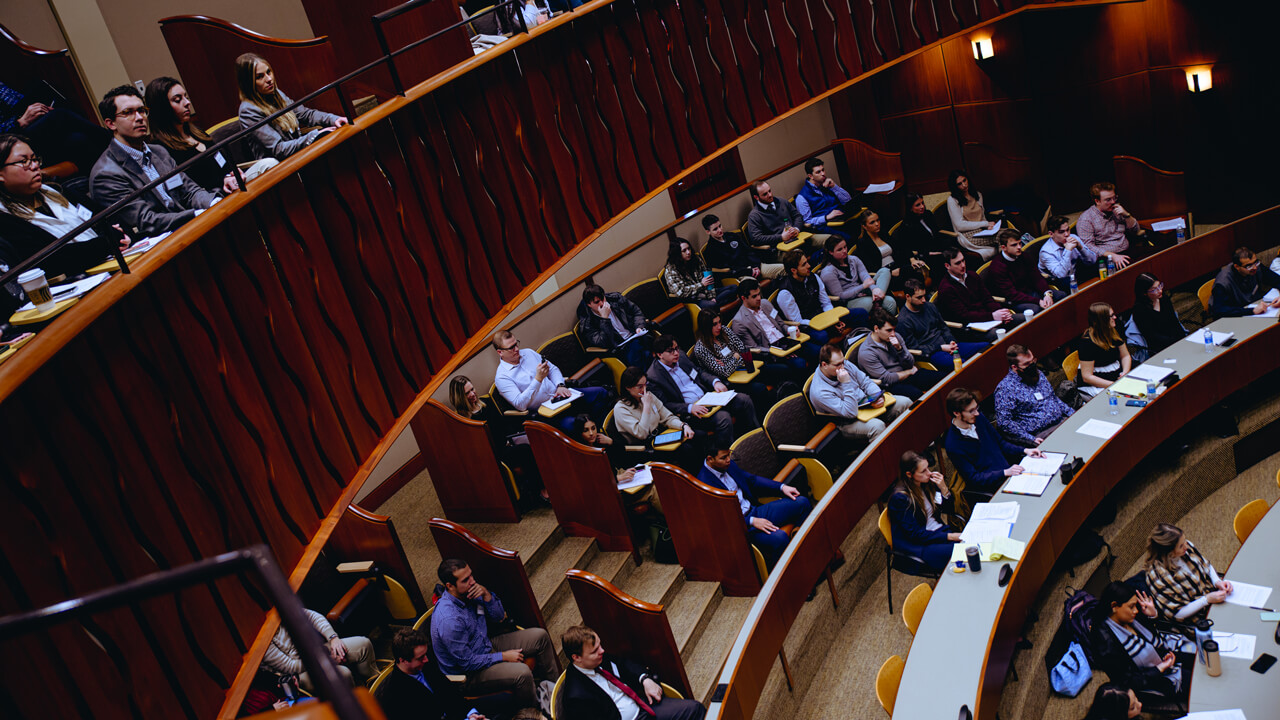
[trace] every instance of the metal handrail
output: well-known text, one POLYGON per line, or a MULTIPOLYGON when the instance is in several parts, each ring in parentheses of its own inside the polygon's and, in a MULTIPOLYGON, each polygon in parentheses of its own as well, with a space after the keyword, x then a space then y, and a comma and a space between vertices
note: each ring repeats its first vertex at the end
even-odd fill
MULTIPOLYGON (((503 0, 478 15, 451 25, 392 52, 386 46, 377 15, 372 18, 384 52, 383 56, 294 101, 280 110, 210 146, 205 151, 180 164, 173 170, 148 183, 119 200, 0 275, 0 287, 14 280, 22 273, 36 266, 74 238, 92 227, 106 222, 128 204, 200 161, 232 143, 237 142, 256 130, 320 95, 333 90, 338 93, 340 103, 349 116, 354 116, 354 108, 343 93, 342 85, 384 63, 388 64, 399 95, 404 96, 393 62, 394 58, 444 34, 471 23, 477 18, 514 4, 520 4, 522 0, 503 0)), ((394 17, 430 0, 409 0, 401 5, 378 14, 394 17)), ((117 262, 121 271, 127 275, 130 271, 119 248, 113 245, 111 255, 117 262)), ((239 167, 232 169, 239 188, 242 192, 247 189, 239 167)), ((521 32, 528 31, 521 16, 521 32)))
POLYGON ((0 641, 49 628, 57 624, 104 611, 135 604, 139 601, 193 586, 206 584, 232 574, 247 573, 259 581, 268 598, 280 615, 281 623, 297 646, 301 660, 319 697, 331 704, 337 717, 343 720, 368 720, 345 677, 340 674, 311 623, 298 596, 294 593, 270 549, 262 544, 203 559, 187 565, 154 573, 105 589, 42 608, 0 618, 0 641))

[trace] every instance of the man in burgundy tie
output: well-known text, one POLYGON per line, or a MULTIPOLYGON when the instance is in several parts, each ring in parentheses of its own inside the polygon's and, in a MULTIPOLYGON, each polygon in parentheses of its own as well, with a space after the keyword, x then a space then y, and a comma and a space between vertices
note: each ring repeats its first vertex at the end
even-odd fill
POLYGON ((706 708, 694 700, 665 698, 657 676, 644 666, 626 659, 606 654, 598 635, 585 625, 569 627, 562 636, 562 647, 572 663, 565 674, 556 717, 562 720, 648 720, 655 717, 664 720, 703 720, 706 708))

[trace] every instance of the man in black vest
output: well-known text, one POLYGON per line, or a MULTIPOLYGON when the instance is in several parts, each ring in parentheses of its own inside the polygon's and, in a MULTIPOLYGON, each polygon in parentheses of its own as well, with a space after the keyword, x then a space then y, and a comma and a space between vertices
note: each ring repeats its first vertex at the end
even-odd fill
POLYGON ((818 314, 833 309, 833 305, 822 284, 813 273, 809 259, 804 253, 798 250, 791 250, 783 256, 784 273, 779 284, 780 290, 777 297, 777 306, 789 323, 798 323, 800 332, 808 334, 813 342, 820 346, 827 343, 831 336, 826 332, 808 328, 809 321, 818 314))
POLYGON ((705 708, 698 702, 686 699, 665 698, 657 675, 643 665, 605 653, 598 635, 588 627, 580 625, 568 628, 562 637, 562 647, 572 663, 565 673, 557 717, 563 720, 647 720, 654 718, 665 720, 701 720, 705 715, 705 708))

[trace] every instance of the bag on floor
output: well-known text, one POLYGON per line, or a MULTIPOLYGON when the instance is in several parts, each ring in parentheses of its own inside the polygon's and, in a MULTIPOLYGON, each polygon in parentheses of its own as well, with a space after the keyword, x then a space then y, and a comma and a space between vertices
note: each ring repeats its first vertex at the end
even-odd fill
POLYGON ((1083 649, 1078 642, 1072 641, 1066 653, 1050 672, 1050 680, 1051 686, 1055 692, 1068 697, 1076 697, 1084 687, 1088 685, 1092 678, 1092 671, 1083 649))

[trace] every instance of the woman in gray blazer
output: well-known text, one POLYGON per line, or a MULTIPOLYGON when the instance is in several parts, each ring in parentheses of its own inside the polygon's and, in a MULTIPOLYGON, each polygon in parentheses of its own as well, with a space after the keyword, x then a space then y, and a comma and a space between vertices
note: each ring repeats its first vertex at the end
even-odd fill
MULTIPOLYGON (((307 146, 324 134, 348 124, 348 118, 300 106, 259 127, 252 133, 251 150, 256 158, 274 158, 282 160, 307 146), (322 126, 304 133, 301 129, 313 126, 322 126)), ((268 62, 254 53, 245 53, 236 59, 236 75, 241 101, 238 112, 242 127, 249 127, 292 103, 291 99, 276 87, 273 70, 268 62)))

